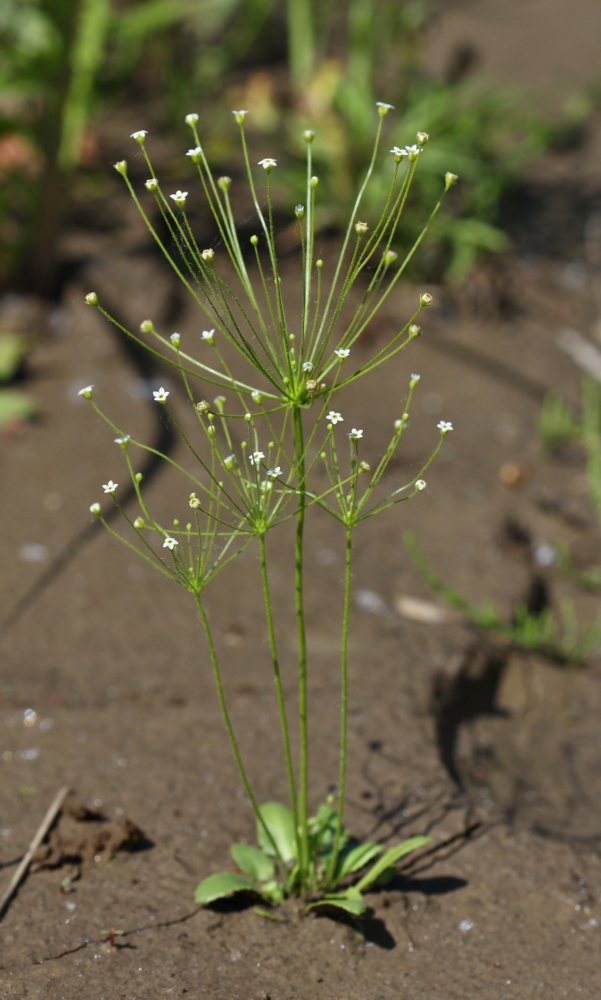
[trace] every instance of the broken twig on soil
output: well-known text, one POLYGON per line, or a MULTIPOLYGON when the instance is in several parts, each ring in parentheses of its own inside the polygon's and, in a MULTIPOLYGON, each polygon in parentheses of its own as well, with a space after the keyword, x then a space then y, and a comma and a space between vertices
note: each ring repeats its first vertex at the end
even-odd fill
POLYGON ((26 875, 33 856, 52 826, 60 811, 69 792, 69 788, 65 786, 57 793, 19 866, 14 875, 6 891, 0 900, 0 918, 2 917, 13 895, 26 875))

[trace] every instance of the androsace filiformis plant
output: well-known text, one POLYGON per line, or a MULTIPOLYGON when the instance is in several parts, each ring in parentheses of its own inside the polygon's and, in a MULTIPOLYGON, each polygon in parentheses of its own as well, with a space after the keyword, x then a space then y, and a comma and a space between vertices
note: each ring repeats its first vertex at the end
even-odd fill
MULTIPOLYGON (((134 133, 152 176, 145 182, 170 236, 169 247, 160 237, 129 179, 125 160, 116 165, 151 233, 200 310, 200 335, 188 344, 180 334, 160 331, 149 318, 141 323, 139 333, 121 328, 127 335, 165 359, 180 376, 198 427, 189 433, 177 419, 165 387, 153 392, 156 404, 165 408, 195 462, 194 472, 163 456, 181 475, 191 513, 189 523, 160 524, 147 505, 132 454, 149 448, 115 425, 101 409, 90 386, 80 391, 117 436, 140 509, 133 519, 120 504, 117 484, 110 480, 104 487, 127 522, 122 536, 108 523, 98 502, 90 508, 109 531, 193 596, 204 629, 222 713, 243 785, 256 818, 259 848, 236 844, 231 853, 244 874, 220 873, 202 880, 195 896, 203 904, 239 891, 253 891, 272 904, 297 894, 311 906, 333 905, 358 916, 365 910, 362 890, 390 873, 399 857, 429 842, 418 836, 384 852, 380 844, 353 844, 344 825, 347 743, 347 662, 353 540, 360 523, 418 494, 426 486, 423 476, 452 426, 441 420, 431 455, 405 485, 386 495, 382 480, 405 431, 420 375, 407 377, 405 401, 383 455, 373 469, 362 456, 363 431, 335 406, 337 394, 402 351, 420 334, 419 315, 433 301, 427 292, 418 297, 412 316, 359 367, 353 367, 353 349, 399 281, 456 176, 447 173, 439 202, 403 261, 393 248, 398 224, 429 136, 419 132, 413 145, 391 148, 389 190, 379 218, 370 226, 358 216, 374 166, 389 105, 379 103, 377 132, 371 162, 355 203, 331 279, 323 280, 323 260, 315 258, 314 214, 318 180, 312 170, 313 131, 304 132, 307 152, 306 203, 294 209, 300 232, 302 308, 292 313, 281 278, 274 230, 271 187, 277 160, 267 157, 252 165, 245 141, 245 110, 232 112, 239 127, 249 187, 256 214, 257 233, 250 238, 255 260, 251 270, 240 245, 230 198, 231 179, 214 177, 197 132, 198 114, 186 116, 195 144, 188 152, 220 234, 220 252, 199 245, 186 212, 188 192, 164 193, 147 151, 145 130, 134 133), (281 729, 290 803, 258 804, 240 753, 224 695, 221 670, 203 595, 212 578, 253 542, 257 542, 267 630, 281 729), (305 614, 305 514, 313 505, 328 513, 346 535, 346 566, 342 605, 340 762, 336 805, 330 801, 309 815, 309 758, 307 704, 308 665, 305 614), (294 556, 290 568, 295 590, 298 657, 298 764, 293 761, 267 566, 266 534, 292 519, 295 525, 294 556), (356 286, 360 291, 358 304, 349 315, 349 294, 356 286), (377 858, 367 874, 357 875, 377 858), (232 349, 239 358, 231 365, 232 349)), ((85 300, 113 322, 93 292, 85 300)))

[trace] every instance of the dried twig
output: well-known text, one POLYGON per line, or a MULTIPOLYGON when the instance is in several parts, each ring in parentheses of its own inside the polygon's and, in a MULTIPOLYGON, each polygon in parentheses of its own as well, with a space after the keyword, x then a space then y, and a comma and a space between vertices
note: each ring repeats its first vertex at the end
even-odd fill
POLYGON ((0 900, 0 919, 4 913, 12 897, 26 874, 34 854, 48 833, 60 811, 69 792, 69 787, 63 787, 56 795, 19 866, 15 872, 11 881, 6 891, 0 900))

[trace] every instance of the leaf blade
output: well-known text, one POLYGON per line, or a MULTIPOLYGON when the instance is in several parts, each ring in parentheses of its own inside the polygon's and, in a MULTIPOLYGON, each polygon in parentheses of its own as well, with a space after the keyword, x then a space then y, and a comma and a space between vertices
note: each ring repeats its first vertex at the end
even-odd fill
POLYGON ((233 859, 240 869, 254 880, 260 882, 272 879, 275 873, 275 866, 273 860, 258 848, 251 845, 237 843, 231 846, 231 852, 233 859))
MULTIPOLYGON (((269 802, 259 806, 259 812, 271 834, 281 856, 282 861, 286 863, 296 858, 296 842, 294 826, 292 815, 288 808, 277 802, 269 802)), ((262 824, 257 821, 257 838, 263 852, 270 857, 276 856, 273 845, 268 837, 262 824)))
POLYGON ((401 844, 389 849, 385 854, 381 856, 371 870, 358 881, 354 888, 361 892, 375 881, 388 868, 392 867, 404 856, 419 848, 432 842, 432 838, 424 836, 416 836, 405 841, 401 844))
POLYGON ((247 877, 231 872, 214 873, 203 880, 197 887, 194 894, 194 900, 201 905, 207 905, 220 899, 226 898, 236 893, 243 892, 248 892, 259 894, 255 885, 247 877))

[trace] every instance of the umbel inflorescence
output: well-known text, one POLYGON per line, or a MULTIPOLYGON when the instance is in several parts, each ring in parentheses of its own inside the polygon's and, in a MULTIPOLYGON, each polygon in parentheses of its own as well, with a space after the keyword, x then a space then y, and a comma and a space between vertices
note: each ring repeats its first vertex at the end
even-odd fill
POLYGON ((373 467, 362 455, 369 436, 335 400, 340 391, 391 360, 421 334, 419 316, 433 301, 428 292, 418 296, 413 313, 369 358, 355 349, 358 341, 394 290, 456 177, 446 173, 439 202, 404 258, 395 250, 399 221, 429 136, 419 131, 414 144, 390 149, 390 185, 378 218, 370 223, 358 218, 379 150, 384 120, 392 107, 380 102, 373 154, 334 263, 327 269, 315 251, 315 212, 319 181, 312 166, 313 131, 303 132, 307 157, 305 204, 293 209, 300 240, 295 310, 290 306, 281 276, 275 235, 272 190, 278 160, 268 156, 251 165, 245 134, 246 110, 234 110, 257 227, 244 253, 230 200, 231 178, 213 174, 198 134, 198 114, 185 116, 195 143, 188 153, 219 234, 218 250, 198 242, 187 213, 189 191, 164 192, 146 149, 147 131, 133 132, 151 175, 144 185, 162 220, 162 236, 130 181, 125 160, 116 164, 153 238, 200 310, 197 335, 160 330, 151 319, 142 320, 138 333, 121 327, 103 308, 94 292, 85 300, 139 344, 163 358, 181 378, 183 396, 194 415, 195 429, 177 417, 168 387, 152 391, 153 403, 164 408, 193 460, 184 465, 162 456, 180 475, 190 520, 159 523, 146 503, 134 456, 150 448, 115 425, 99 406, 91 385, 79 391, 113 431, 140 509, 134 517, 120 504, 118 484, 111 479, 102 488, 123 516, 124 532, 115 531, 96 501, 89 508, 115 536, 193 595, 206 635, 222 713, 243 784, 255 814, 260 849, 235 845, 234 858, 245 874, 222 873, 201 881, 196 898, 204 903, 236 891, 254 891, 272 903, 290 894, 301 894, 315 906, 328 902, 356 914, 366 909, 360 893, 417 843, 408 842, 382 855, 380 845, 353 845, 343 823, 346 770, 347 692, 347 653, 353 537, 360 523, 420 493, 427 487, 423 475, 453 426, 441 420, 431 455, 405 484, 387 493, 383 478, 404 434, 420 376, 412 373, 405 383, 404 399, 384 453, 373 467), (258 544, 265 613, 289 792, 289 805, 258 804, 240 754, 224 696, 219 663, 202 595, 211 579, 253 541, 258 544), (341 717, 338 803, 323 805, 313 818, 309 813, 309 754, 307 716, 307 648, 304 609, 305 571, 304 551, 305 515, 309 507, 318 507, 333 517, 347 537, 345 583, 341 604, 341 717), (289 570, 295 586, 298 651, 298 709, 299 761, 293 762, 288 715, 280 677, 277 626, 273 616, 267 569, 266 534, 288 520, 295 522, 295 551, 289 570), (380 854, 373 869, 353 884, 353 876, 380 854), (349 308, 351 289, 357 304, 349 308))

